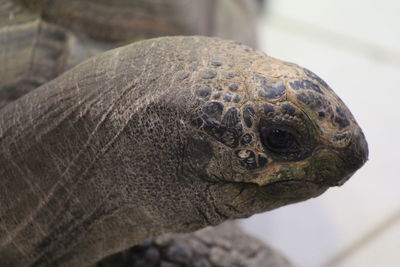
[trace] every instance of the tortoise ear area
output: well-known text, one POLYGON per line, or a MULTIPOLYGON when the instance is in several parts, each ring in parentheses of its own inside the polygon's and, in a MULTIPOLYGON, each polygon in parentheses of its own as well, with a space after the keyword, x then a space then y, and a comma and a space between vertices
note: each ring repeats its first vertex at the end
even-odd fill
POLYGON ((182 155, 180 156, 184 159, 183 161, 185 165, 190 166, 190 169, 195 172, 198 177, 206 179, 207 175, 207 168, 210 163, 213 159, 215 154, 214 155, 214 150, 212 145, 207 139, 197 138, 190 136, 187 140, 185 148, 182 151, 182 155))

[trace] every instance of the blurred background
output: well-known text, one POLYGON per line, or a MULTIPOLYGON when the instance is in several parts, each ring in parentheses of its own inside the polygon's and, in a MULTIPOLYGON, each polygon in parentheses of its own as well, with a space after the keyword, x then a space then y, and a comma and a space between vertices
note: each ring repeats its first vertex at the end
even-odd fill
POLYGON ((366 165, 360 170, 342 187, 331 189, 320 197, 255 216, 241 221, 241 225, 248 231, 281 251, 296 266, 310 267, 317 266, 325 267, 342 266, 360 267, 379 266, 400 266, 400 176, 399 172, 400 160, 400 20, 400 2, 393 0, 374 1, 370 0, 301 0, 271 0, 266 2, 259 21, 259 36, 260 48, 272 56, 299 64, 312 70, 324 79, 346 103, 363 129, 369 144, 370 158, 366 165))

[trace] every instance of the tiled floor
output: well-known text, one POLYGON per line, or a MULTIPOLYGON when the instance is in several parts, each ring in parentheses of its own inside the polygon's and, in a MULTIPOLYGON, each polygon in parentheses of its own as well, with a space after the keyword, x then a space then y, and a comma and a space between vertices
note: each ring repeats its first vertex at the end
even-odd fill
POLYGON ((269 14, 260 22, 261 48, 270 55, 305 66, 324 78, 349 107, 366 134, 370 150, 370 161, 353 178, 340 188, 331 189, 321 197, 264 214, 254 216, 243 221, 243 226, 248 230, 285 253, 295 265, 307 267, 320 266, 367 267, 384 266, 393 267, 400 266, 400 68, 400 2, 393 0, 374 1, 370 0, 325 0, 272 0, 268 6, 269 14))

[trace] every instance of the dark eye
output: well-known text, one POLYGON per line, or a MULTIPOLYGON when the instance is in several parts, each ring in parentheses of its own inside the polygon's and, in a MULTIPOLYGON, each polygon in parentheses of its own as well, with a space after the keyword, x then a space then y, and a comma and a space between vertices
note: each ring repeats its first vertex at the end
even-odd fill
POLYGON ((296 136, 297 134, 292 130, 287 127, 281 126, 274 126, 270 127, 264 126, 260 127, 261 134, 261 138, 263 143, 266 148, 275 153, 283 155, 296 154, 301 152, 300 144, 296 136))

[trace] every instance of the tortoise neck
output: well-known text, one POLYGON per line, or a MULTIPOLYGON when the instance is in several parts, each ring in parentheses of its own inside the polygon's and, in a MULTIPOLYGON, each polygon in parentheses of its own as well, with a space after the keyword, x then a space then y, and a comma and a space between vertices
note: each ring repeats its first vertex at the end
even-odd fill
MULTIPOLYGON (((0 171, 1 177, 0 198, 2 205, 0 212, 0 265, 29 265, 38 266, 56 263, 70 266, 91 264, 105 256, 129 247, 144 239, 169 231, 189 231, 198 229, 210 223, 204 219, 204 214, 194 214, 197 204, 206 202, 202 193, 187 199, 194 191, 206 192, 206 185, 181 163, 185 155, 176 155, 176 151, 198 154, 191 150, 184 137, 190 136, 182 126, 179 116, 154 103, 163 98, 146 95, 143 99, 142 90, 133 83, 114 85, 93 86, 100 73, 88 70, 84 77, 72 77, 75 72, 69 72, 2 109, 0 113, 0 171), (187 185, 177 190, 176 185, 187 179, 187 185), (79 81, 71 86, 71 80, 79 81)), ((80 73, 86 73, 83 66, 80 73)))

